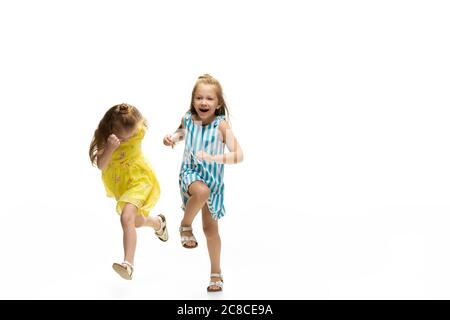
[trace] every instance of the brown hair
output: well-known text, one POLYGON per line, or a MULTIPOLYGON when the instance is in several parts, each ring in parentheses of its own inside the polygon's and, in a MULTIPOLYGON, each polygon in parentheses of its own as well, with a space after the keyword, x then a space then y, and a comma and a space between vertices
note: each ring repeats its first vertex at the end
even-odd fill
POLYGON ((229 115, 229 111, 223 96, 223 91, 221 86, 218 80, 208 74, 204 74, 198 78, 196 82, 192 91, 190 108, 190 112, 195 115, 197 115, 194 106, 194 99, 195 93, 199 84, 206 84, 215 86, 216 90, 216 94, 218 98, 218 103, 220 108, 214 111, 216 116, 221 115, 225 115, 228 121, 229 115))
POLYGON ((111 107, 105 114, 101 120, 95 132, 90 145, 89 156, 92 164, 96 164, 98 154, 104 150, 108 138, 113 132, 114 128, 122 128, 126 130, 132 129, 141 124, 147 127, 147 123, 137 108, 126 103, 122 103, 111 107))

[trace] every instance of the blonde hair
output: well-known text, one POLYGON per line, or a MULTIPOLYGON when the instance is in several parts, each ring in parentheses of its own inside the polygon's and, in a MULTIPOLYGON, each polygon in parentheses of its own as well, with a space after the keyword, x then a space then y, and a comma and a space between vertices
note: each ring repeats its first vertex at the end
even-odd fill
POLYGON ((197 115, 194 106, 194 96, 199 84, 204 84, 213 85, 216 90, 216 94, 218 98, 218 103, 220 108, 214 111, 216 116, 221 115, 225 115, 228 122, 229 118, 229 111, 223 96, 223 92, 222 87, 218 80, 208 74, 204 74, 198 78, 196 82, 192 91, 190 107, 190 112, 195 115, 197 115))
POLYGON ((112 134, 114 129, 121 128, 125 130, 130 130, 141 124, 147 127, 147 123, 137 108, 126 103, 122 103, 112 107, 108 110, 100 121, 91 142, 89 151, 89 155, 92 165, 96 164, 98 154, 104 150, 108 137, 112 134))

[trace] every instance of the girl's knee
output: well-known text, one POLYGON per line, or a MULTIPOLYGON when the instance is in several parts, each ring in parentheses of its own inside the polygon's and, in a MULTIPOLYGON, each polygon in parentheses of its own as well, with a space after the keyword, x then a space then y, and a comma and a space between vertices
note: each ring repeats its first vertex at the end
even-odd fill
POLYGON ((135 212, 134 212, 131 210, 123 210, 121 216, 121 222, 123 226, 134 226, 135 224, 136 217, 135 212))
POLYGON ((192 195, 193 196, 200 198, 198 199, 206 200, 208 199, 210 194, 210 190, 208 186, 203 183, 199 183, 197 184, 191 188, 190 192, 192 195))
POLYGON ((207 239, 212 238, 218 237, 219 236, 218 229, 216 226, 203 226, 203 230, 205 235, 207 239))

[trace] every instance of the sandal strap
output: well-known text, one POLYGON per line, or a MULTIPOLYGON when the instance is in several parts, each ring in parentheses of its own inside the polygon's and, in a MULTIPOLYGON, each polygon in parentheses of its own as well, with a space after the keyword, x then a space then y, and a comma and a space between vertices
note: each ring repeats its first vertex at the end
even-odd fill
POLYGON ((122 264, 128 265, 129 267, 134 268, 133 264, 131 264, 131 263, 127 261, 123 261, 122 264))
POLYGON ((156 233, 154 234, 157 234, 159 236, 163 236, 166 228, 166 223, 161 217, 160 220, 160 228, 154 232, 156 233))
POLYGON ((160 227, 159 229, 154 232, 157 233, 158 233, 162 231, 166 225, 165 221, 164 220, 161 216, 162 215, 159 215, 157 216, 160 221, 160 227))
POLYGON ((217 277, 223 279, 223 275, 218 273, 212 273, 211 272, 210 277, 217 277))
POLYGON ((222 288, 224 284, 223 281, 218 281, 214 282, 212 280, 209 284, 209 286, 217 286, 222 288))
POLYGON ((192 227, 190 226, 180 226, 179 231, 181 232, 188 231, 192 231, 192 227))
POLYGON ((127 261, 123 261, 122 264, 122 265, 126 265, 127 266, 127 270, 129 266, 130 270, 129 274, 131 278, 132 277, 134 272, 134 267, 132 263, 131 265, 131 263, 127 261))
POLYGON ((196 238, 193 236, 181 236, 181 241, 196 241, 196 238))

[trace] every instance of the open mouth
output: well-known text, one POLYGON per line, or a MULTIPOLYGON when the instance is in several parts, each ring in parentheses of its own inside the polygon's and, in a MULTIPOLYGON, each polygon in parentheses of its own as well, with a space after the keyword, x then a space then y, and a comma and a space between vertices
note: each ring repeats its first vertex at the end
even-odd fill
POLYGON ((206 113, 211 109, 207 108, 201 107, 200 106, 199 111, 203 113, 206 113))

